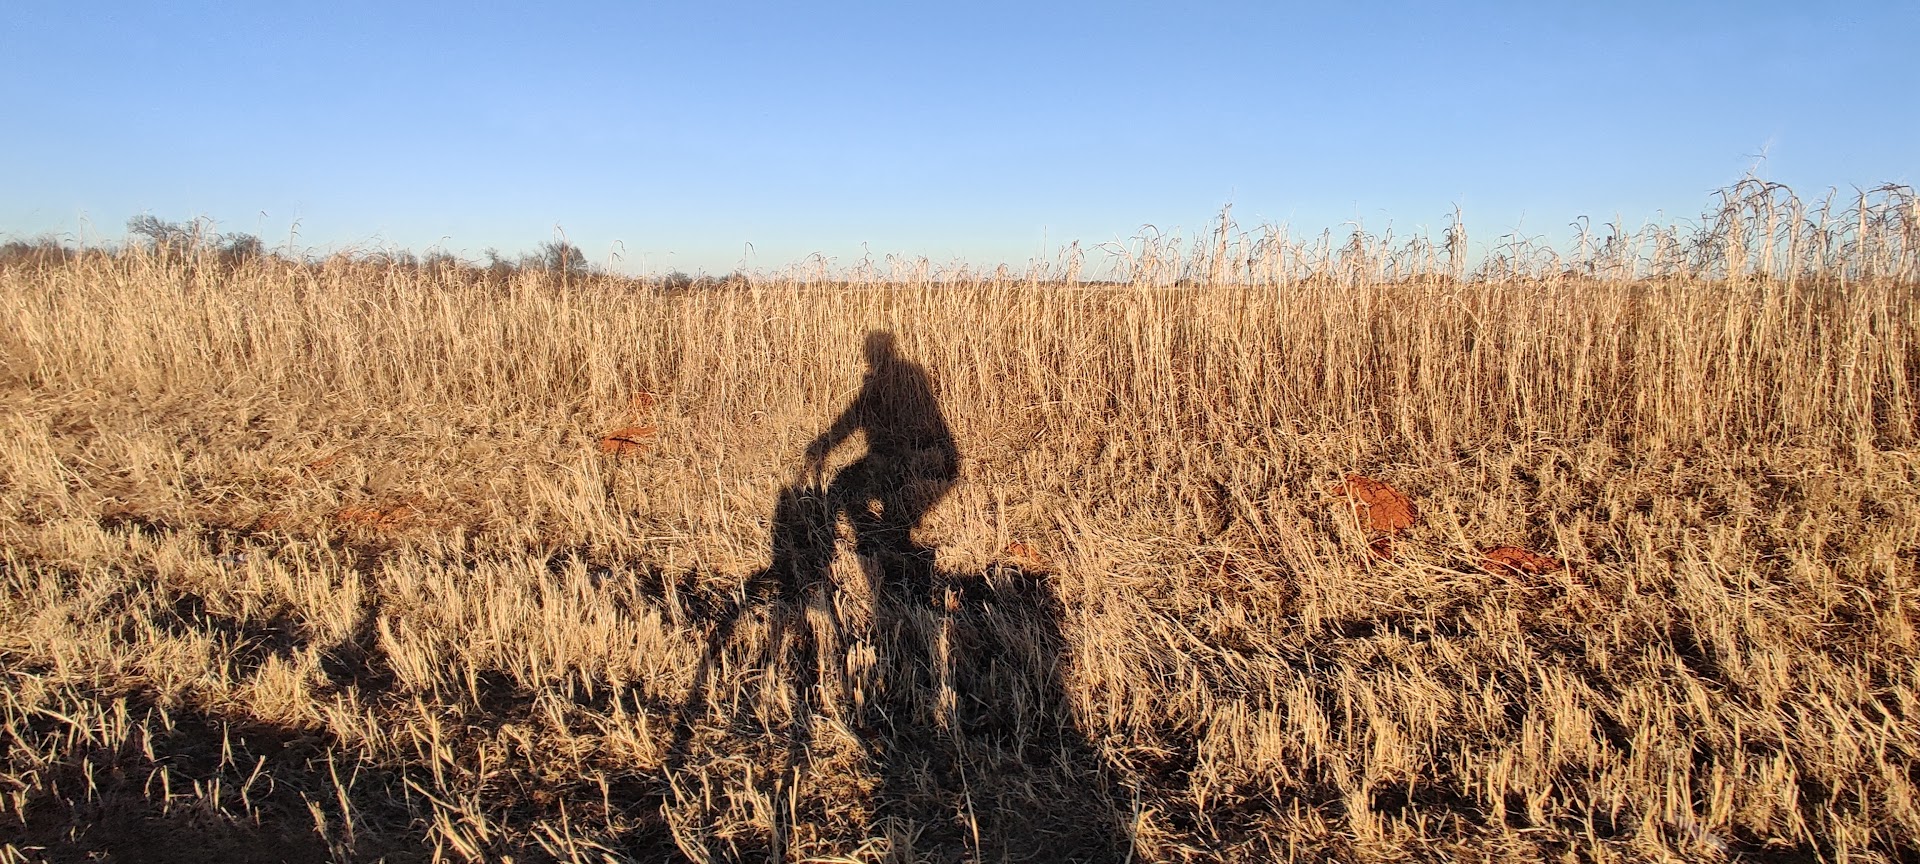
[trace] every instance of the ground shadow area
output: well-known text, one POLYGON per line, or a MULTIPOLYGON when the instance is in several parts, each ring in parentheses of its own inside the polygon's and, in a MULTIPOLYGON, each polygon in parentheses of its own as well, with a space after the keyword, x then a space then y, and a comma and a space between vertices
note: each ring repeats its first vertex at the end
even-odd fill
MULTIPOLYGON (((924 369, 899 355, 892 334, 876 331, 865 341, 868 370, 860 392, 806 450, 800 475, 776 500, 771 529, 771 566, 751 580, 747 603, 714 625, 684 718, 705 712, 715 666, 742 616, 765 615, 770 622, 767 667, 784 671, 795 718, 786 732, 787 765, 762 767, 769 773, 806 770, 814 717, 832 717, 857 737, 866 775, 875 779, 864 833, 889 838, 895 860, 1120 861, 1129 857, 1121 813, 1108 789, 1104 763, 1077 723, 1066 699, 1062 608, 1046 575, 1001 565, 979 572, 946 572, 936 566, 934 550, 916 544, 913 531, 959 476, 960 454, 924 369), (863 432, 867 452, 829 477, 824 469, 833 450, 863 432)), ((776 827, 772 854, 781 858, 784 829, 776 827)))

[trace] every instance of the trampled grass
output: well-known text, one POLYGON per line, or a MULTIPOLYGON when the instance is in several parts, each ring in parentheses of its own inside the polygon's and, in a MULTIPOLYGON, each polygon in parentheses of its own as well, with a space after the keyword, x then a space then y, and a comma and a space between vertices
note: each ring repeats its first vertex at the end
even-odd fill
POLYGON ((1583 238, 1567 252, 1507 244, 1468 274, 1459 238, 1291 242, 1277 229, 1127 246, 1116 282, 1077 282, 1079 258, 1023 276, 916 268, 760 276, 705 290, 671 290, 607 276, 488 279, 463 269, 120 252, 13 261, 0 269, 0 856, 13 860, 858 860, 1911 860, 1920 854, 1920 572, 1920 228, 1903 189, 1821 209, 1752 183, 1730 191, 1701 229, 1583 238), (1386 543, 1342 485, 1356 474, 1405 493, 1418 519, 1386 543), (1516 546, 1565 566, 1490 567, 1487 551, 1516 546))

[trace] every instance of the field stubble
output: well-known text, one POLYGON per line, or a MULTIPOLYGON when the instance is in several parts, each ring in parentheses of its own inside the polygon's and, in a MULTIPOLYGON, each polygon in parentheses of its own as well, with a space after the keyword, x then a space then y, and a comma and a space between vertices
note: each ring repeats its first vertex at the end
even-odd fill
POLYGON ((1346 264, 1267 284, 1233 269, 1196 284, 1071 285, 992 277, 824 283, 797 275, 690 293, 524 275, 508 282, 347 261, 240 265, 127 252, 0 269, 0 555, 0 848, 9 859, 268 859, 1119 860, 1912 860, 1919 855, 1916 557, 1920 539, 1917 294, 1909 244, 1891 274, 1700 267, 1680 274, 1509 273, 1468 280, 1426 270, 1387 280, 1346 264), (866 547, 855 520, 834 527, 826 481, 863 452, 851 441, 806 479, 808 447, 863 390, 861 347, 877 331, 931 384, 960 466, 909 538, 866 547), (1368 521, 1350 475, 1380 480, 1410 498, 1409 526, 1368 521))

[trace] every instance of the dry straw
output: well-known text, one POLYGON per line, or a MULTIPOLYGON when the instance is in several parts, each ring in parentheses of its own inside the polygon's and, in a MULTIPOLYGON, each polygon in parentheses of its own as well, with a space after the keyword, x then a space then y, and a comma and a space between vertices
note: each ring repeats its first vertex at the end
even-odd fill
POLYGON ((1581 230, 1568 250, 1506 237, 1475 263, 1458 218, 1442 238, 1243 231, 1226 217, 1198 243, 1152 234, 1107 249, 1113 279, 1092 282, 1079 248, 1021 275, 896 260, 838 271, 823 262, 691 289, 605 275, 512 274, 359 259, 226 261, 193 249, 16 256, 0 268, 0 737, 0 853, 12 858, 137 850, 191 828, 183 853, 202 859, 1060 860, 1755 859, 1892 862, 1920 856, 1916 727, 1920 234, 1912 191, 1895 186, 1815 204, 1754 180, 1729 189, 1698 227, 1581 230), (857 555, 849 522, 813 581, 779 581, 778 553, 807 446, 862 389, 862 341, 879 330, 926 375, 961 458, 958 480, 913 532, 928 568, 919 594, 892 587, 890 558, 857 555), (1352 473, 1383 479, 1416 501, 1419 518, 1384 559, 1331 488, 1352 473), (1565 568, 1487 568, 1482 555, 1504 545, 1543 551, 1565 568))

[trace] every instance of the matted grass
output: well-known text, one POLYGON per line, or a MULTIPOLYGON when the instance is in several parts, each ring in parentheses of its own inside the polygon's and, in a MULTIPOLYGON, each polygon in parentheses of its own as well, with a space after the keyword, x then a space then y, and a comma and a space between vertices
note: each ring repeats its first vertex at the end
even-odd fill
POLYGON ((1284 860, 1911 860, 1920 854, 1917 762, 1920 297, 1912 202, 1896 191, 1829 220, 1769 187, 1741 187, 1698 236, 1655 231, 1591 243, 1565 259, 1508 246, 1471 279, 1443 244, 1288 244, 1278 231, 1132 246, 1121 285, 960 273, 765 276, 711 291, 668 291, 616 278, 486 280, 462 270, 98 252, 0 267, 0 857, 122 860, 1284 860), (881 331, 938 403, 871 401, 867 422, 812 472, 809 448, 863 390, 862 344, 881 331), (1382 556, 1350 499, 1330 493, 1351 474, 1379 479, 1408 496, 1418 516, 1382 556), (855 462, 888 418, 948 430, 959 468, 950 483, 913 453, 855 462), (1488 566, 1488 552, 1510 545, 1566 566, 1488 566), (889 509, 919 519, 910 536, 885 524, 889 509))

